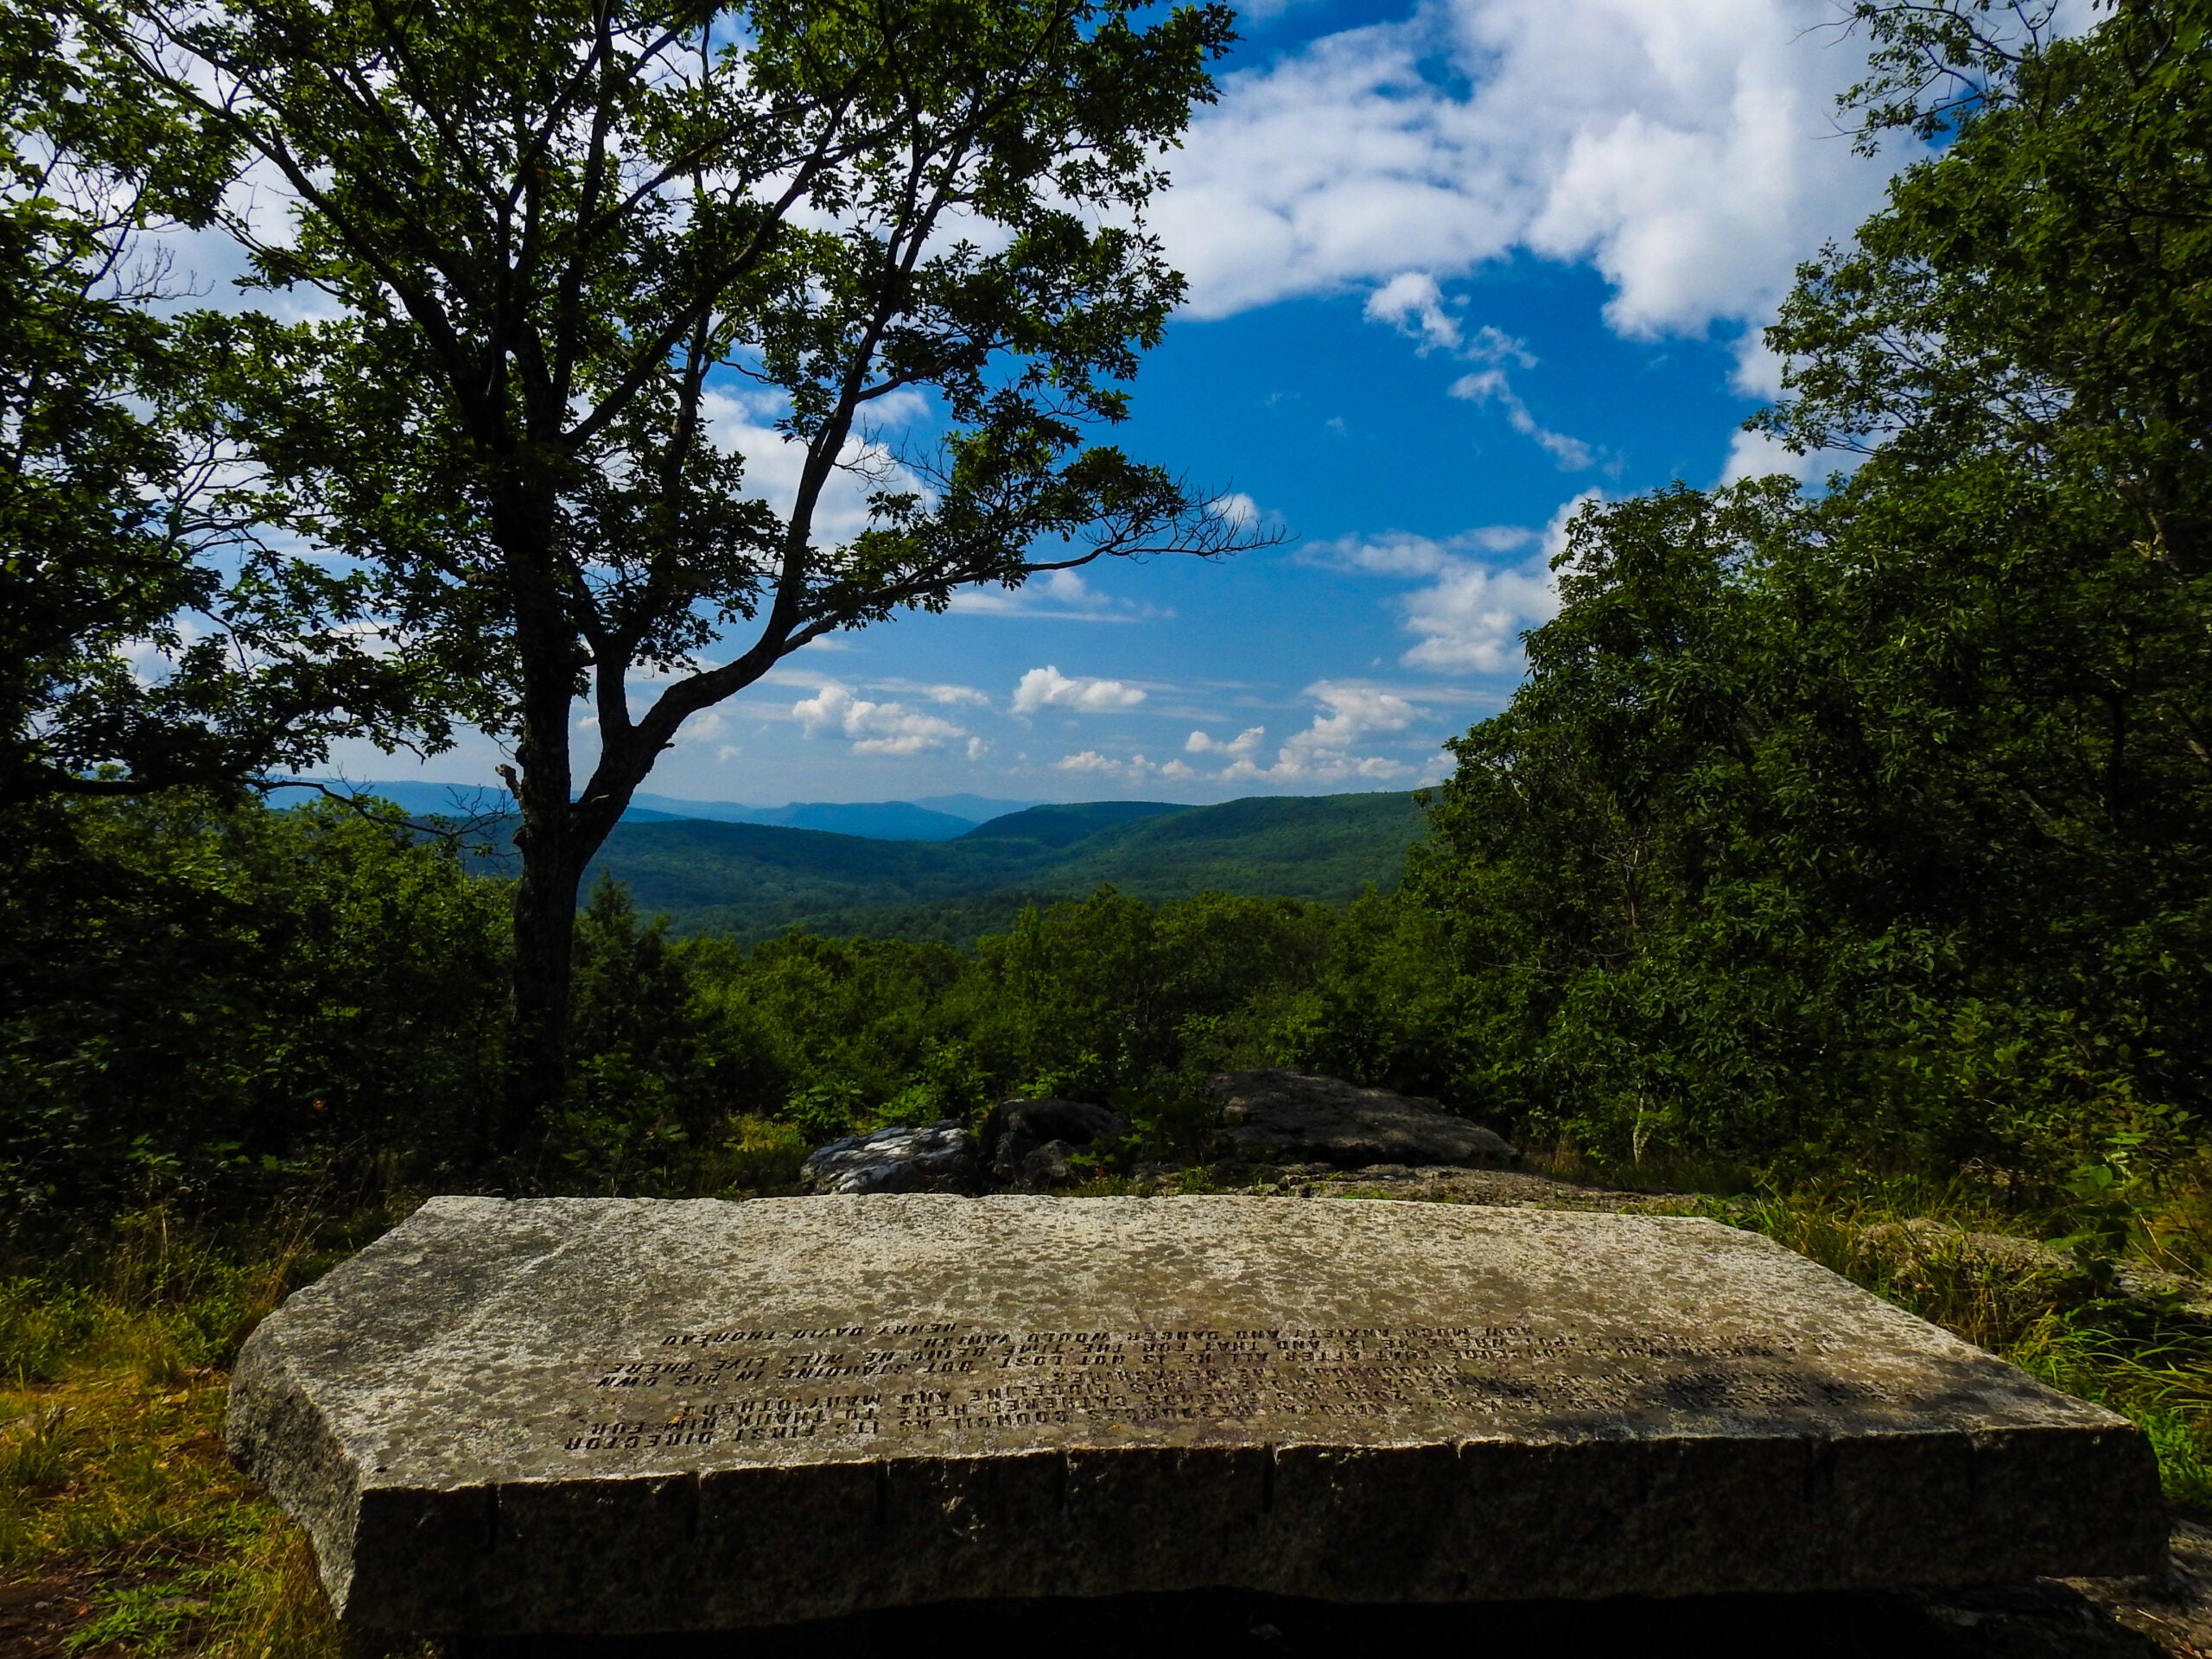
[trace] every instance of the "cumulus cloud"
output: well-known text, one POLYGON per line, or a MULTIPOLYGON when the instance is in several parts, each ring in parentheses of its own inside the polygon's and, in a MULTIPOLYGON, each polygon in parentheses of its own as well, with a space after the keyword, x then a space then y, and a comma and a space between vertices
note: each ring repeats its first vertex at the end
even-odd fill
POLYGON ((1224 780, 1249 779, 1306 785, 1363 780, 1382 782, 1413 776, 1416 768, 1390 755, 1356 753, 1375 738, 1403 733, 1421 716, 1421 710, 1407 697, 1387 690, 1357 683, 1322 681, 1307 687, 1306 694, 1321 705, 1308 728, 1292 735, 1278 750, 1274 764, 1263 767, 1251 758, 1240 758, 1218 775, 1224 780))
POLYGON ((1219 519, 1234 527, 1243 529, 1257 524, 1264 515, 1255 499, 1247 493, 1233 492, 1210 501, 1209 508, 1219 519))
POLYGON ((1141 753, 1118 760, 1090 748, 1064 756, 1053 764, 1057 770, 1076 773, 1113 776, 1134 781, 1149 776, 1183 779, 1197 775, 1193 770, 1180 761, 1171 760, 1164 766, 1154 763, 1141 753))
POLYGON ((910 709, 896 702, 880 702, 860 698, 848 687, 832 683, 823 685, 814 696, 793 703, 791 712, 809 738, 827 734, 841 735, 851 741, 853 752, 863 754, 910 754, 939 748, 948 741, 969 735, 964 729, 938 716, 910 709))
POLYGON ((1310 554, 1343 567, 1385 576, 1417 579, 1423 584, 1399 601, 1406 627, 1415 641, 1399 658, 1406 666, 1446 673, 1517 673, 1522 668, 1520 635, 1556 615, 1560 601, 1551 563, 1565 547, 1567 523, 1598 493, 1585 490, 1563 503, 1541 531, 1516 527, 1487 527, 1442 540, 1402 533, 1325 543, 1310 554), (1516 554, 1522 556, 1509 564, 1499 557, 1516 554))
POLYGON ((1826 449, 1805 454, 1795 454, 1766 433, 1740 429, 1734 434, 1721 480, 1724 484, 1775 474, 1785 474, 1802 482, 1824 481, 1833 473, 1853 471, 1862 457, 1847 450, 1826 449))
POLYGON ((1173 166, 1176 185, 1154 214, 1178 266, 1191 276, 1192 312, 1215 317, 1291 296, 1378 285, 1369 310, 1434 348, 1455 349, 1464 331, 1440 284, 1515 251, 1593 264, 1613 287, 1607 320, 1624 334, 1699 334, 1712 324, 1763 321, 1801 260, 1871 211, 1898 155, 1869 161, 1834 136, 1833 95, 1862 72, 1864 41, 1826 28, 1841 15, 1835 0, 1436 0, 1405 20, 1336 33, 1225 79, 1219 104, 1199 113, 1173 166))
POLYGON ((1596 463, 1599 453, 1584 442, 1541 426, 1511 386, 1503 365, 1509 362, 1524 369, 1534 369, 1539 361, 1523 340, 1490 325, 1483 325, 1470 336, 1446 308, 1447 303, 1435 279, 1426 272, 1401 272, 1369 296, 1364 312, 1369 320, 1386 322, 1417 341, 1421 356, 1440 349, 1490 366, 1462 377, 1447 388, 1448 395, 1483 404, 1496 403, 1515 430, 1550 454, 1563 470, 1582 470, 1596 463))
POLYGON ((1185 752, 1192 753, 1218 753, 1242 755, 1252 753, 1266 733, 1263 726, 1255 726, 1243 729, 1234 739, 1217 740, 1201 730, 1192 731, 1185 745, 1185 752))
POLYGON ((1407 626, 1419 639, 1400 659, 1408 665, 1444 671, 1505 672, 1519 669, 1521 634, 1557 613, 1558 600, 1554 575, 1541 559, 1503 569, 1461 562, 1441 572, 1435 582, 1405 601, 1407 626))
POLYGON ((1462 346, 1463 335, 1459 321, 1446 312, 1440 286, 1433 276, 1425 272, 1408 271, 1395 276, 1368 297, 1363 313, 1370 320, 1389 323, 1419 342, 1422 355, 1438 347, 1456 352, 1462 346))
MULTIPOLYGON (((708 439, 719 449, 745 456, 747 493, 765 498, 779 513, 788 513, 796 498, 805 460, 804 447, 774 427, 785 400, 773 392, 738 393, 710 387, 702 397, 702 412, 708 439)), ((824 543, 843 543, 867 527, 870 520, 869 495, 885 487, 929 495, 925 481, 899 463, 887 446, 876 438, 849 437, 840 454, 839 467, 820 498, 814 517, 815 538, 824 543)))
POLYGON ((1122 712, 1145 702, 1147 693, 1141 688, 1113 679, 1063 675, 1054 665, 1030 670, 1021 677, 1014 694, 1013 709, 1017 715, 1032 715, 1048 708, 1063 708, 1085 713, 1122 712))

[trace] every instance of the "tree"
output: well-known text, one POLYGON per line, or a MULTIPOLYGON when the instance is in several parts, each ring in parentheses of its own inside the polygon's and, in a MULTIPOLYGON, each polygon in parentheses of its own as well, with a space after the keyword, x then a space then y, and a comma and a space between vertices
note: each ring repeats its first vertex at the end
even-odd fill
POLYGON ((1857 13, 1876 38, 1875 75, 1859 89, 1863 147, 1898 127, 1951 139, 1940 156, 1908 168, 1851 244, 1803 268, 1770 342, 1786 359, 1785 397, 1759 422, 1802 454, 1825 446, 1888 452, 1892 466, 1944 466, 1962 454, 1997 454, 2113 494, 2137 519, 2141 550, 2183 582, 2212 568, 2212 477, 2203 436, 2212 416, 2212 199, 2211 5, 2202 0, 2124 0, 2086 37, 2052 38, 2050 4, 1930 0, 1924 3, 1861 3, 1857 13))
POLYGON ((1878 38, 1866 135, 1908 124, 1950 142, 1904 173, 1853 242, 1805 268, 1767 342, 1784 358, 1786 398, 1758 422, 1802 453, 1853 448, 1863 463, 1809 499, 1785 478, 1710 493, 1677 489, 1586 511, 1572 528, 1557 619, 1529 637, 1530 678, 1506 713, 1469 733, 1408 890, 1447 922, 1465 987, 1464 1051, 1484 1057, 1469 1087, 1544 1125, 1632 1153, 1656 1141, 1767 1160, 1803 1146, 1867 1162, 2030 1164, 2049 1175, 2119 1148, 2186 1149, 2209 1107, 2202 1004, 2212 986, 2212 550, 2205 168, 2212 103, 2202 0, 2128 0, 2083 38, 2050 39, 2033 9, 1936 0, 1860 9, 1878 38))
POLYGON ((351 1190, 442 1182, 470 1167, 498 1087, 505 928, 503 894, 469 874, 453 848, 426 842, 394 809, 351 810, 323 801, 291 811, 179 787, 141 797, 53 803, 49 833, 0 841, 0 1244, 22 1247, 55 1230, 106 1228, 119 1211, 156 1196, 200 1205, 210 1222, 238 1217, 314 1171, 351 1190))
POLYGON ((1121 556, 1229 550, 1255 537, 1172 477, 1084 435, 1124 416, 1125 383, 1182 291, 1141 217, 1159 168, 1230 35, 1228 8, 1209 3, 1141 23, 1135 0, 766 0, 731 11, 664 0, 142 0, 96 28, 161 103, 234 146, 292 198, 282 232, 227 213, 264 286, 310 291, 337 319, 290 327, 260 320, 258 385, 236 408, 305 532, 374 573, 379 617, 486 693, 477 717, 512 742, 523 868, 516 891, 513 1078, 499 1142, 523 1150, 562 1084, 577 885, 586 863, 685 720, 746 687, 807 642, 909 609, 943 610, 954 589, 1121 556), (749 457, 715 439, 721 385, 766 397, 789 448, 749 457), (868 423, 887 398, 928 392, 947 430, 930 452, 892 454, 868 423), (868 482, 864 527, 828 545, 817 529, 826 493, 843 473, 868 482), (589 695, 599 754, 578 788, 571 752, 572 702, 589 695), (772 503, 747 472, 766 458, 792 464, 785 497, 772 503), (731 630, 747 635, 724 661, 704 657, 731 630), (640 672, 664 682, 635 709, 640 672))
POLYGON ((361 634, 363 585, 257 538, 253 485, 205 416, 228 356, 222 319, 162 315, 185 294, 154 232, 203 218, 222 175, 220 149, 118 90, 112 79, 46 15, 16 6, 0 13, 0 807, 65 796, 142 794, 183 785, 238 785, 271 767, 315 765, 335 734, 368 732, 390 744, 416 726, 434 743, 442 728, 412 664, 373 652, 361 634))

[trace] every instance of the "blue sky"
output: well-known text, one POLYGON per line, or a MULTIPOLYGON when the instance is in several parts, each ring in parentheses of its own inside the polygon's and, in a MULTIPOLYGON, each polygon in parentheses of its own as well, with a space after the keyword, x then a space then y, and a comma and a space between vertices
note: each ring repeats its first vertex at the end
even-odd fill
MULTIPOLYGON (((1797 263, 1864 218, 1902 154, 1859 159, 1834 127, 1833 97, 1864 64, 1830 0, 1437 0, 1421 5, 1281 1, 1248 13, 1217 105, 1196 121, 1154 219, 1192 285, 1190 302, 1140 374, 1125 448, 1251 502, 1296 537, 1287 546, 1213 565, 1179 560, 1099 568, 823 642, 690 727, 645 786, 663 795, 757 803, 902 798, 957 791, 1023 798, 1221 800, 1241 795, 1411 787, 1444 774, 1443 740, 1503 704, 1520 672, 1517 635, 1551 613, 1547 557, 1580 499, 1784 467, 1738 429, 1776 384, 1758 336, 1797 263)), ((433 779, 486 783, 498 754, 480 738, 422 768, 433 779)), ((410 775, 405 761, 349 749, 340 763, 356 779, 410 775)), ((733 442, 766 444, 766 410, 727 406, 733 442)))

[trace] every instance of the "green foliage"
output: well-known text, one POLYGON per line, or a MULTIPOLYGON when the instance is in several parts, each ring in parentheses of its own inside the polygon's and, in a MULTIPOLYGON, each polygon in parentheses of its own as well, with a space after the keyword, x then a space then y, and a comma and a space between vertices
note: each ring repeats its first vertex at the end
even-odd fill
POLYGON ((263 532, 267 500, 252 492, 211 413, 232 362, 232 327, 220 317, 161 315, 186 294, 149 232, 210 222, 226 166, 226 144, 118 86, 111 63, 68 29, 55 9, 12 5, 0 11, 0 806, 56 794, 116 795, 191 783, 232 786, 268 766, 315 765, 340 734, 442 744, 446 728, 415 663, 373 650, 363 632, 365 582, 283 550, 263 532))
POLYGON ((326 805, 286 813, 173 792, 151 800, 83 803, 15 814, 0 850, 0 1210, 17 1229, 113 1212, 145 1190, 187 1185, 207 1200, 296 1183, 307 1169, 392 1154, 420 1174, 469 1162, 474 1123, 499 1060, 502 895, 397 821, 326 805))
MULTIPOLYGON (((359 572, 379 632, 440 671, 448 709, 512 740, 522 868, 514 891, 508 1085, 488 1134, 510 1162, 534 1163, 566 1100, 573 918, 585 866, 682 726, 826 633, 948 606, 954 591, 1122 556, 1224 553, 1266 539, 1167 472, 1096 439, 1127 416, 1127 385, 1185 289, 1143 219, 1174 143, 1231 35, 1224 4, 1150 8, 1134 0, 863 0, 835 11, 769 0, 718 12, 647 0, 588 6, 508 0, 456 8, 331 8, 317 0, 81 0, 86 34, 147 107, 284 181, 290 223, 271 232, 224 215, 262 289, 315 294, 312 321, 252 313, 232 326, 241 367, 224 380, 213 428, 251 452, 283 525, 359 572), (762 493, 741 451, 715 440, 712 383, 753 385, 795 487, 762 493), (870 428, 890 397, 931 401, 934 442, 893 461, 870 428), (864 523, 845 539, 822 535, 817 509, 842 475, 861 482, 864 523), (570 704, 594 696, 597 759, 577 778, 570 704)), ((648 1103, 595 1164, 654 1166, 673 1122, 648 1103)), ((612 1058, 588 1086, 612 1100, 639 1080, 612 1058)))
MULTIPOLYGON (((1904 174, 1853 245, 1808 268, 1771 335, 1790 395, 1762 423, 1798 449, 1856 445, 1868 458, 1815 499, 1780 478, 1708 493, 1680 488, 1583 512, 1560 564, 1562 611, 1529 639, 1530 678, 1509 709, 1453 745, 1460 762, 1407 882, 1412 902, 1438 918, 1459 996, 1460 1088, 1527 1123, 1629 1160, 1670 1147, 1796 1170, 2020 1166, 2053 1185, 2122 1144, 2147 1164, 2186 1155, 2202 1125, 2211 1053, 2199 1012, 2212 985, 2212 575, 2195 527, 2212 484, 2198 404, 2212 343, 2196 319, 2212 245, 2177 206, 2201 194, 2199 126, 2212 118, 2201 35, 2171 27, 2188 6, 2124 6, 2084 39, 2034 46, 1978 101, 1950 109, 1956 141, 1904 174)), ((1974 56, 1979 7, 1867 8, 1907 66, 1955 48, 1960 73, 1987 75, 2000 60, 1974 56)))
MULTIPOLYGON (((0 1188, 20 1239, 105 1226, 155 1200, 188 1211, 319 1180, 378 1194, 482 1178, 487 1108, 499 1085, 507 944, 502 889, 398 818, 320 802, 288 812, 175 794, 19 813, 0 910, 0 1188)), ((1407 1088, 1450 1084, 1447 999, 1427 969, 1433 929, 1420 915, 1373 894, 1343 912, 1316 904, 1208 893, 1154 905, 1104 888, 1086 900, 1029 907, 972 952, 935 943, 785 934, 746 948, 722 938, 673 938, 664 919, 645 920, 621 885, 603 880, 577 920, 569 1077, 537 1159, 505 1178, 541 1190, 686 1194, 788 1185, 805 1147, 878 1124, 980 1120, 994 1101, 1019 1090, 1116 1103, 1138 1122, 1130 1156, 1205 1156, 1204 1075, 1235 1066, 1293 1063, 1407 1088)))
MULTIPOLYGON (((2109 1407, 2140 1424, 2152 1444, 2168 1500, 2199 1514, 2212 1505, 2212 1322, 2175 1308, 2171 1294, 2122 1294, 2110 1272, 2036 1270, 1992 1255, 1986 1246, 1995 1228, 1999 1237, 2041 1220, 2044 1228, 2076 1224, 2086 1201, 2066 1202, 2039 1217, 2009 1209, 1986 1184, 1910 1178, 1870 1180, 1842 1175, 1787 1193, 1770 1189, 1752 1198, 1712 1205, 1716 1217, 1763 1232, 1898 1305, 2014 1363, 2056 1388, 2109 1407)), ((2139 1223, 2152 1222, 2158 1194, 2139 1186, 2120 1199, 2139 1223)), ((2108 1208, 2115 1201, 2112 1187, 2094 1183, 2088 1208, 2108 1208)))

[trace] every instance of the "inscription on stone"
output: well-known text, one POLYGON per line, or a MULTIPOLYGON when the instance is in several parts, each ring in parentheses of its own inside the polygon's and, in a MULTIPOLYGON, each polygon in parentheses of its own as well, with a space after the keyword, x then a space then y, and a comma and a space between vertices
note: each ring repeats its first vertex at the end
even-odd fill
POLYGON ((1842 1377, 1807 1376, 1799 1344, 1753 1340, 1703 1342, 1624 1336, 1541 1335, 1528 1325, 1005 1332, 944 1322, 796 1331, 741 1330, 670 1332, 651 1357, 620 1357, 598 1367, 590 1402, 579 1403, 563 1450, 592 1452, 842 1437, 924 1441, 963 1429, 1086 1426, 1111 1430, 1169 1422, 1252 1423, 1275 1417, 1386 1418, 1406 1410, 1470 1412, 1490 1417, 1622 1412, 1656 1400, 1682 1408, 1745 1413, 1876 1402, 1882 1388, 1842 1377))

